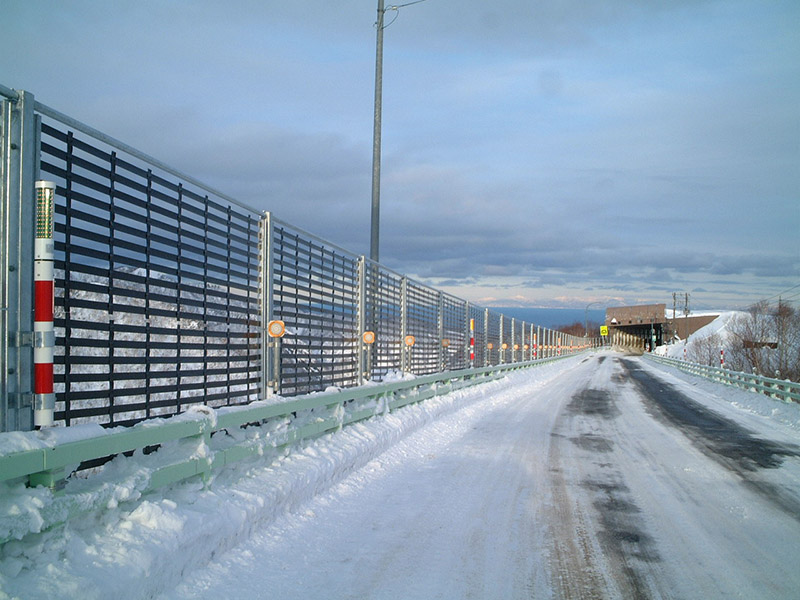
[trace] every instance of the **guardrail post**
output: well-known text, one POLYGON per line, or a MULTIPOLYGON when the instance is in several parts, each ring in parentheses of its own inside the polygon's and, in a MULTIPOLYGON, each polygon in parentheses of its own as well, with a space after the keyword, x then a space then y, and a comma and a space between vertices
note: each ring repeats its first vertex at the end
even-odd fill
POLYGON ((33 311, 34 203, 34 186, 39 170, 39 117, 34 114, 34 95, 21 90, 15 99, 2 98, 0 133, 0 237, 0 431, 29 430, 33 428, 33 311))

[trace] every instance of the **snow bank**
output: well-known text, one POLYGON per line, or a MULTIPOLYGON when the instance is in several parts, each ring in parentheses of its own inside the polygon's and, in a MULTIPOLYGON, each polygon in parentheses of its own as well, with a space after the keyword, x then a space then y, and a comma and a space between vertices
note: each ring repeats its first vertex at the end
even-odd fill
MULTIPOLYGON (((689 340, 681 340, 676 343, 657 347, 655 353, 662 356, 679 359, 684 359, 684 351, 688 357, 694 356, 694 350, 696 346, 714 335, 718 336, 723 345, 727 346, 728 339, 730 335, 728 327, 732 320, 743 314, 741 311, 731 311, 721 312, 717 311, 709 314, 716 314, 720 315, 716 319, 693 334, 689 336, 689 340)), ((689 316, 702 316, 698 313, 693 313, 689 316)))
MULTIPOLYGON (((0 550, 0 600, 23 598, 27 600, 64 598, 105 599, 151 598, 175 586, 187 572, 201 567, 258 528, 299 507, 362 466, 412 432, 446 414, 513 388, 520 381, 548 381, 574 366, 583 357, 575 357, 513 374, 506 378, 425 401, 355 425, 305 444, 290 453, 278 450, 232 465, 214 475, 210 482, 188 481, 140 496, 136 488, 137 474, 147 476, 148 458, 138 454, 128 459, 121 457, 110 463, 112 469, 124 469, 127 483, 112 491, 107 512, 78 517, 50 530, 5 544, 0 550)), ((32 511, 34 518, 45 491, 17 485, 0 489, 1 511, 32 511)))

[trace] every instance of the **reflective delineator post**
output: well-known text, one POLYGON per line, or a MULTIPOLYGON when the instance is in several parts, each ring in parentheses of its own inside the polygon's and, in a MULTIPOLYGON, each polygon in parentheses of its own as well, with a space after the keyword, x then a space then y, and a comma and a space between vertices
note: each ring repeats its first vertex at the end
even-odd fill
POLYGON ((475 337, 474 339, 475 321, 472 317, 469 322, 470 334, 470 352, 469 356, 470 364, 470 368, 474 368, 475 350, 475 337))
POLYGON ((53 361, 55 342, 53 315, 54 315, 54 244, 53 235, 54 203, 56 184, 49 181, 37 181, 35 185, 36 193, 36 214, 34 256, 34 428, 53 426, 55 402, 53 361))
POLYGON ((281 341, 286 332, 285 323, 281 320, 273 320, 268 323, 267 330, 268 336, 272 339, 269 343, 272 350, 273 365, 272 368, 272 381, 269 382, 275 395, 280 395, 281 391, 281 341))
POLYGON ((402 362, 402 372, 407 373, 412 372, 412 349, 415 343, 415 336, 411 335, 406 335, 404 339, 404 348, 403 355, 404 359, 402 362))
POLYGON ((366 367, 363 373, 363 378, 366 380, 370 380, 372 375, 372 351, 371 347, 374 343, 376 339, 375 333, 372 331, 365 331, 361 338, 364 345, 366 357, 366 367))

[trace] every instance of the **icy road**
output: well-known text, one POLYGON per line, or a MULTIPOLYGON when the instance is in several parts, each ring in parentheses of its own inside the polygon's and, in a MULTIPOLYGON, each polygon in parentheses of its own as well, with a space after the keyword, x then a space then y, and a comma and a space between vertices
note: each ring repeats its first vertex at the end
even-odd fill
MULTIPOLYGON (((422 428, 289 517, 265 529, 166 596, 222 598, 235 589, 239 598, 787 598, 800 596, 800 447, 797 432, 758 416, 743 412, 638 358, 601 354, 579 361, 544 386, 533 371, 534 384, 517 375, 517 385, 422 428)), ((732 390, 713 386, 720 397, 732 390)))
POLYGON ((602 352, 515 374, 511 377, 343 430, 267 467, 254 466, 216 481, 208 491, 173 489, 90 530, 71 532, 81 543, 66 544, 48 574, 61 583, 49 589, 24 568, 8 590, 25 598, 72 590, 81 597, 242 598, 364 599, 663 598, 800 598, 800 440, 798 407, 679 374, 641 358, 602 352))

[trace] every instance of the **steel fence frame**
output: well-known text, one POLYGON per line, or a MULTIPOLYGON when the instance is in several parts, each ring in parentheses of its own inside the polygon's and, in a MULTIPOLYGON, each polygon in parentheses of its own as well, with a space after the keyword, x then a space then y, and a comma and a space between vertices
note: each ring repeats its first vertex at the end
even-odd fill
POLYGON ((34 100, 33 95, 0 86, 0 173, 3 185, 0 217, 3 263, 0 275, 3 310, 0 319, 0 431, 31 429, 35 396, 31 389, 34 338, 31 318, 33 190, 35 181, 45 177, 55 181, 55 421, 65 426, 90 421, 106 426, 131 425, 146 418, 176 414, 195 402, 215 406, 245 404, 277 393, 288 396, 355 386, 399 372, 419 375, 530 359, 520 350, 533 326, 477 306, 391 270, 245 204, 129 146, 34 100), (267 325, 281 320, 286 332, 283 338, 269 338, 267 325))

